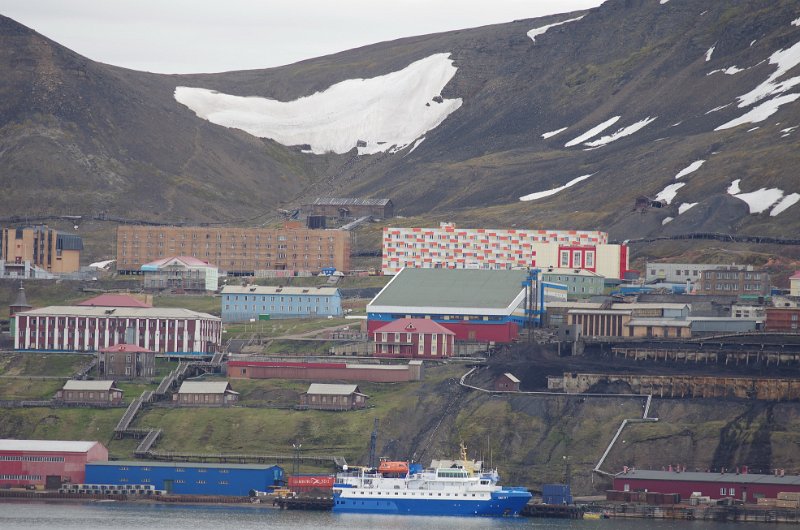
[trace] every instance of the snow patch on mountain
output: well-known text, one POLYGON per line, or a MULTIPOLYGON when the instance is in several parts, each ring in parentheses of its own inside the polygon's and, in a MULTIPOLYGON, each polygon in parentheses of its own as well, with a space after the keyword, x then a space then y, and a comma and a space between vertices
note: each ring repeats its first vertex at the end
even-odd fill
POLYGON ((535 44, 536 40, 536 37, 545 33, 551 28, 571 22, 582 20, 583 16, 578 17, 551 24, 530 30, 527 34, 532 40, 535 44))
POLYGON ((543 139, 547 139, 556 135, 566 130, 569 127, 564 127, 556 130, 543 133, 541 136, 543 139))
POLYGON ((667 224, 673 220, 675 219, 672 217, 665 217, 662 221, 662 226, 667 224))
POLYGON ((713 70, 707 73, 706 76, 709 76, 713 74, 722 72, 727 75, 734 75, 740 72, 745 70, 736 66, 732 66, 724 69, 719 69, 713 70))
POLYGON ((288 102, 259 97, 243 97, 225 94, 206 89, 180 86, 175 89, 175 99, 195 112, 199 117, 222 126, 240 129, 258 137, 269 138, 287 146, 308 144, 313 154, 345 153, 358 146, 358 154, 372 154, 405 147, 436 127, 462 105, 462 99, 441 99, 440 93, 457 71, 449 53, 439 53, 414 62, 402 70, 369 79, 350 79, 335 84, 323 91, 288 102))
POLYGON ((662 200, 669 205, 674 199, 679 189, 687 184, 682 182, 668 185, 660 192, 656 196, 654 199, 656 201, 662 200))
POLYGON ((705 163, 705 160, 698 160, 693 162, 687 167, 680 171, 675 175, 675 180, 679 179, 696 171, 705 163))
POLYGON ((800 98, 800 94, 790 94, 781 96, 768 100, 752 109, 743 115, 726 123, 719 126, 714 129, 716 131, 732 128, 745 123, 757 123, 765 120, 770 116, 778 111, 782 105, 792 102, 800 98))
POLYGON ((800 193, 792 193, 787 195, 776 204, 770 212, 770 216, 774 217, 781 213, 787 209, 800 201, 800 193))
POLYGON ((693 203, 682 203, 678 208, 678 214, 680 215, 684 213, 690 209, 698 204, 697 202, 693 203))
POLYGON ((564 185, 556 188, 539 192, 536 192, 523 196, 518 199, 521 201, 531 201, 554 195, 563 190, 591 177, 594 174, 587 174, 589 175, 584 175, 571 180, 564 185))
POLYGON ((621 116, 615 116, 590 129, 583 134, 566 143, 564 147, 572 147, 592 138, 611 126, 619 120, 621 116))
POLYGON ((747 203, 751 214, 757 214, 762 212, 774 205, 783 198, 783 190, 776 188, 761 188, 758 190, 747 193, 738 193, 733 196, 747 203))
POLYGON ((714 51, 715 50, 716 42, 715 45, 708 49, 705 55, 705 60, 706 62, 710 61, 714 51))
POLYGON ((737 179, 733 181, 727 189, 727 193, 731 195, 735 195, 739 193, 741 193, 740 186, 741 179, 737 179))
POLYGON ((622 128, 610 135, 605 136, 593 141, 586 142, 585 145, 592 147, 602 146, 622 138, 633 134, 657 119, 657 117, 649 117, 626 127, 622 128))
POLYGON ((800 83, 800 76, 790 78, 780 82, 776 81, 782 76, 800 63, 800 41, 789 48, 775 52, 769 57, 769 63, 777 66, 776 70, 763 82, 749 92, 743 95, 738 97, 740 108, 749 106, 765 98, 785 92, 800 83))

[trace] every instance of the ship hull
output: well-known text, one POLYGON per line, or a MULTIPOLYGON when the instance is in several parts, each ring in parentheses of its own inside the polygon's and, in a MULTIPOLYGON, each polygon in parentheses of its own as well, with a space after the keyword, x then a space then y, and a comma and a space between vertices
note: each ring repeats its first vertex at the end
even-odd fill
POLYGON ((444 516, 486 516, 491 517, 516 516, 531 498, 530 492, 522 491, 502 491, 493 493, 491 499, 482 500, 408 499, 384 497, 358 498, 334 495, 334 502, 333 511, 341 513, 357 513, 444 516))

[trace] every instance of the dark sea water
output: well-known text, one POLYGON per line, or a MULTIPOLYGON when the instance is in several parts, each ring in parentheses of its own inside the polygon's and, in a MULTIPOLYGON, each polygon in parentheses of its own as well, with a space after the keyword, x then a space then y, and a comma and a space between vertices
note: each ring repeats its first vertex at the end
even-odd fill
MULTIPOLYGON (((507 530, 534 529, 538 530, 579 529, 611 530, 616 529, 696 530, 775 529, 776 524, 760 523, 725 523, 614 519, 597 521, 515 518, 511 519, 487 518, 392 516, 344 514, 325 512, 284 511, 263 507, 195 506, 106 502, 92 503, 34 503, 0 502, 0 530, 40 530, 77 529, 84 530, 145 529, 150 530, 167 529, 172 530, 213 528, 217 530, 239 530, 272 528, 291 529, 343 529, 352 530, 378 528, 397 530, 443 529, 448 530, 496 529, 507 530)), ((780 528, 793 528, 782 524, 780 528)))

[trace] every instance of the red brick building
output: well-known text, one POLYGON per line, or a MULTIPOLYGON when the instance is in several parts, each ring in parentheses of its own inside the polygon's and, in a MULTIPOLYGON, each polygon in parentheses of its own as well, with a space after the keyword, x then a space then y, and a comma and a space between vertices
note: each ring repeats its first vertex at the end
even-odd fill
POLYGON ((412 360, 407 365, 393 364, 364 364, 340 362, 291 362, 256 360, 232 360, 227 363, 228 377, 234 379, 270 379, 274 378, 300 380, 356 381, 381 382, 398 382, 417 381, 422 379, 422 360, 412 360))
POLYGON ((430 320, 424 319, 402 318, 380 327, 371 334, 374 342, 374 357, 429 358, 434 359, 451 357, 454 352, 455 333, 442 325, 430 320))
POLYGON ((88 441, 17 440, 5 439, 0 441, 0 488, 33 486, 57 488, 64 482, 83 483, 85 479, 85 467, 88 462, 108 461, 108 450, 100 442, 88 441))
POLYGON ((767 308, 766 312, 765 331, 770 332, 781 332, 796 333, 800 332, 800 308, 767 308))
POLYGON ((496 378, 494 381, 494 390, 499 391, 520 391, 520 380, 511 373, 504 373, 496 378))

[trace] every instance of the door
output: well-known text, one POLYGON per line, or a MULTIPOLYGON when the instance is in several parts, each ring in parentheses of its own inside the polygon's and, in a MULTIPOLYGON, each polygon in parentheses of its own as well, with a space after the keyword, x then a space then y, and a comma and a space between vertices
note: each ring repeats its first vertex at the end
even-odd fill
POLYGON ((172 479, 165 479, 164 482, 164 490, 165 490, 167 494, 171 494, 173 491, 173 486, 174 480, 172 479))

